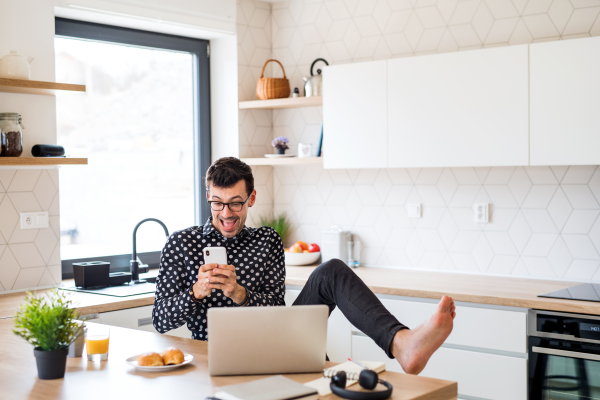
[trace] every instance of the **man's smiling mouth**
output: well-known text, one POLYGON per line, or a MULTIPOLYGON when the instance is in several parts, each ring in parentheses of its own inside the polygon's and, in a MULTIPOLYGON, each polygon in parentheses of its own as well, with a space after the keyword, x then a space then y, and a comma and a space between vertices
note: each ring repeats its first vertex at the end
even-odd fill
POLYGON ((220 219, 220 221, 222 226, 225 231, 232 231, 236 226, 239 220, 237 218, 232 220, 228 220, 220 219))

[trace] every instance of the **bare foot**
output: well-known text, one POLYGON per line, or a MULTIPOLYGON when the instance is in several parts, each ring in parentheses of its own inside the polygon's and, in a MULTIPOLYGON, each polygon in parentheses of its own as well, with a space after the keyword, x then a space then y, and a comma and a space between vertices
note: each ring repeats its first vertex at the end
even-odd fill
POLYGON ((419 374, 425 367, 429 359, 438 348, 442 345, 453 329, 453 320, 456 315, 453 299, 447 296, 443 296, 435 312, 427 321, 417 328, 413 330, 403 329, 397 332, 393 340, 391 347, 392 353, 407 374, 419 374))

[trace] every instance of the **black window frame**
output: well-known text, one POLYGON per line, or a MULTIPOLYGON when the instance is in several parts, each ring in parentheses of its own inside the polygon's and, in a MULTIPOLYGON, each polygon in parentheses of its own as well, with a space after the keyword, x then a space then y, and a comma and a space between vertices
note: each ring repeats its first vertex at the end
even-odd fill
MULTIPOLYGON (((208 203, 204 201, 203 178, 211 163, 211 126, 210 103, 210 42, 206 40, 114 26, 56 17, 55 22, 55 37, 63 37, 120 44, 155 49, 161 49, 186 52, 192 54, 193 87, 194 133, 194 175, 195 223, 201 225, 211 216, 208 203)), ((129 271, 129 262, 131 258, 131 254, 109 255, 81 259, 61 260, 62 274, 63 279, 73 279, 72 262, 106 261, 111 263, 111 272, 120 272, 129 271)), ((151 252, 137 253, 140 260, 150 268, 159 268, 160 251, 151 252)), ((183 227, 168 227, 172 232, 183 227)), ((162 234, 162 229, 157 230, 157 234, 162 234)))

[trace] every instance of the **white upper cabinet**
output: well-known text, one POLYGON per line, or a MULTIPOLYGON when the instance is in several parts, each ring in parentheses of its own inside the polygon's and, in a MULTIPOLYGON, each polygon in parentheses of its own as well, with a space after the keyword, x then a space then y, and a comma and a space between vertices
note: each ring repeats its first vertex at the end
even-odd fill
POLYGON ((386 61, 370 62, 332 66, 324 68, 323 75, 323 137, 324 168, 384 168, 388 166, 387 153, 387 121, 386 108, 387 98, 386 61))
POLYGON ((549 42, 530 45, 530 76, 531 160, 531 165, 600 165, 600 37, 581 39, 549 42))
POLYGON ((528 165, 528 45, 506 47, 388 60, 388 158, 390 168, 407 167, 498 166, 528 165))

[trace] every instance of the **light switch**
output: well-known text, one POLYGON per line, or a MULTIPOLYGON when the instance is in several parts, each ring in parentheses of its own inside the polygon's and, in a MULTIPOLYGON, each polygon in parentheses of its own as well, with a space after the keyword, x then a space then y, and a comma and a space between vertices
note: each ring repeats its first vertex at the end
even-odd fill
POLYGON ((31 213, 20 213, 20 223, 21 229, 34 229, 45 228, 49 227, 49 212, 33 212, 31 213))
POLYGON ((421 204, 407 204, 406 206, 407 214, 408 218, 421 218, 422 213, 421 204))
POLYGON ((474 205, 474 222, 479 223, 488 223, 489 221, 489 203, 477 203, 475 204, 474 205))

